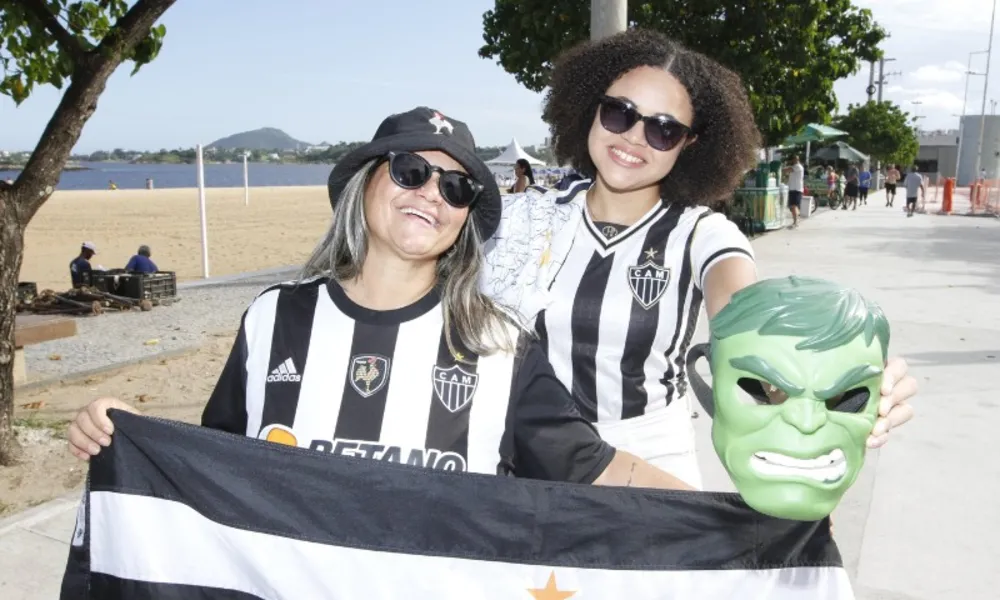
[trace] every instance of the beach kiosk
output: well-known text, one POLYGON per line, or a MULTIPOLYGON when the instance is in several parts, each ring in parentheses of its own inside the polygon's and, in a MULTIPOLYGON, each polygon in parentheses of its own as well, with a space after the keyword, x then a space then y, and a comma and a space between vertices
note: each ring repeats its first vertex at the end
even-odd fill
POLYGON ((744 180, 744 185, 735 191, 734 203, 737 210, 754 233, 782 228, 786 224, 785 217, 787 200, 787 186, 780 185, 780 162, 776 161, 771 162, 761 161, 755 170, 750 172, 744 180))

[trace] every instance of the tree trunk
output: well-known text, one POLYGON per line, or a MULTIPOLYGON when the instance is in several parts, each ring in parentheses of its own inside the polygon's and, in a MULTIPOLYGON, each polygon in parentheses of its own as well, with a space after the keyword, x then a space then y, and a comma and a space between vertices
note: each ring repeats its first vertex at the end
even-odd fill
POLYGON ((13 379, 15 311, 17 282, 23 255, 23 229, 18 221, 15 211, 4 209, 14 203, 13 192, 8 189, 0 189, 0 466, 8 466, 15 463, 20 455, 20 447, 13 433, 14 403, 13 379))
POLYGON ((80 56, 78 47, 67 39, 57 21, 48 28, 72 47, 63 49, 75 53, 75 68, 68 87, 27 163, 12 186, 0 181, 0 466, 12 464, 18 458, 20 448, 13 434, 13 411, 14 405, 13 376, 16 291, 23 255, 24 232, 32 218, 53 192, 63 168, 86 123, 94 112, 107 81, 124 59, 146 38, 154 24, 176 0, 139 0, 122 16, 96 49, 80 56))

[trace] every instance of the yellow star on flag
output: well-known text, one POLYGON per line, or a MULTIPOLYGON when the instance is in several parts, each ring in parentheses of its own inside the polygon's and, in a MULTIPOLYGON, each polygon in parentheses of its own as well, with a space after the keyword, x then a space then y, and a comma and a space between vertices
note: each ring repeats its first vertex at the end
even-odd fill
POLYGON ((575 595, 576 591, 562 591, 558 589, 554 572, 552 571, 544 588, 538 589, 528 589, 535 600, 565 600, 575 595))
POLYGON ((545 267, 551 260, 551 253, 549 248, 547 247, 543 252, 540 258, 539 262, 539 266, 545 267))
POLYGON ((456 361, 460 361, 464 360, 464 355, 460 352, 455 351, 457 352, 453 352, 453 356, 456 361))
POLYGON ((539 266, 545 267, 551 260, 551 232, 546 232, 546 244, 542 254, 539 261, 539 266))

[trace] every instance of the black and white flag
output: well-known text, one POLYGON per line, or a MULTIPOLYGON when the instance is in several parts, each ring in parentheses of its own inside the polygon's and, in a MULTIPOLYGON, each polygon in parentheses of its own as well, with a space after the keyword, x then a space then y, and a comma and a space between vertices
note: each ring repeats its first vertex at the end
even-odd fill
POLYGON ((289 599, 526 599, 842 600, 854 597, 827 521, 808 523, 773 519, 752 511, 734 494, 608 488, 439 471, 324 454, 182 424, 114 411, 115 441, 92 460, 87 489, 73 537, 61 598, 68 599, 289 599))

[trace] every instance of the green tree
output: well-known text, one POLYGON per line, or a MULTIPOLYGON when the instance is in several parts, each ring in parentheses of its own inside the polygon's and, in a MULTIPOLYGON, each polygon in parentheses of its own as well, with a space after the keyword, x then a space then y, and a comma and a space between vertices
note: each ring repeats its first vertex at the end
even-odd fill
POLYGON ((888 101, 849 105, 846 114, 838 117, 834 120, 834 126, 848 133, 847 142, 876 161, 893 164, 913 164, 919 149, 919 142, 913 119, 898 106, 888 101))
MULTIPOLYGON (((862 62, 880 58, 879 44, 888 35, 873 20, 870 10, 856 8, 849 0, 662 0, 642 2, 634 0, 628 6, 629 25, 658 30, 740 73, 747 87, 757 123, 768 144, 772 146, 810 121, 826 123, 838 107, 833 88, 834 82, 857 72, 862 62)), ((521 84, 534 91, 544 90, 554 59, 564 50, 589 38, 590 3, 578 0, 496 0, 494 9, 484 14, 484 43, 478 55, 494 59, 521 84)))
POLYGON ((60 89, 68 82, 60 101, 23 170, 12 184, 0 181, 0 465, 13 464, 19 455, 19 447, 13 435, 13 368, 16 289, 24 251, 24 232, 31 219, 52 193, 84 126, 95 110, 109 78, 124 61, 134 62, 133 74, 157 56, 165 34, 165 27, 155 23, 177 0, 138 0, 131 4, 126 0, 0 0, 0 94, 11 97, 18 106, 29 97, 36 86, 48 84, 60 89))

